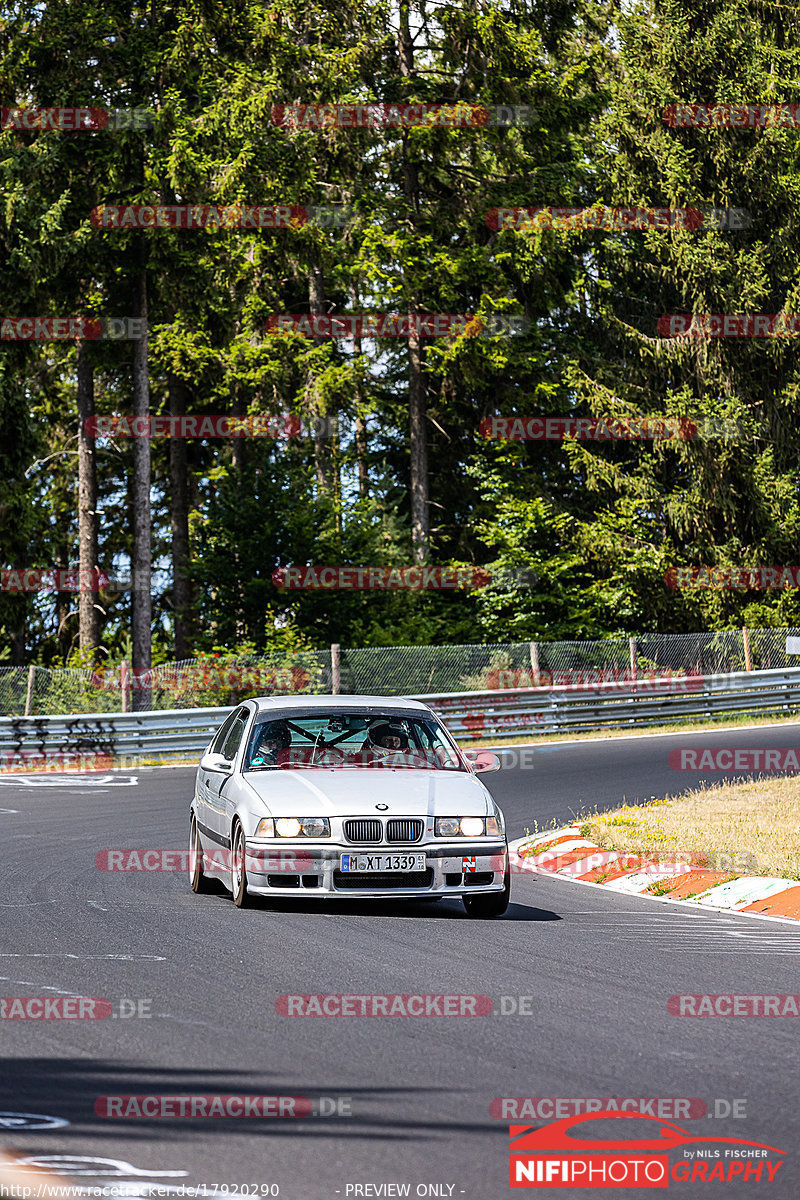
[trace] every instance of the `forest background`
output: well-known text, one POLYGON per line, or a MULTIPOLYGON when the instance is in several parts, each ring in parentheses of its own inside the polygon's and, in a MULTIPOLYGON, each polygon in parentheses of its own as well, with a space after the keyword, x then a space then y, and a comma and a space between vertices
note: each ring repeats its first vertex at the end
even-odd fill
POLYGON ((358 0, 154 0, 0 4, 0 107, 74 106, 151 112, 148 128, 28 131, 5 114, 0 135, 0 280, 2 316, 146 318, 149 337, 139 341, 0 341, 0 566, 78 567, 148 584, 95 590, 0 591, 0 663, 107 666, 132 657, 135 669, 215 651, 261 653, 276 649, 573 639, 800 624, 797 588, 669 588, 664 575, 677 566, 773 566, 797 562, 800 377, 794 338, 663 338, 665 313, 800 313, 800 129, 789 120, 746 125, 671 125, 663 114, 672 104, 788 105, 800 95, 800 7, 739 0, 648 4, 560 0, 358 0), (524 315, 527 331, 512 335, 345 340, 266 331, 270 316, 308 313, 524 315), (99 205, 346 206, 347 216, 276 229, 100 228, 90 215, 99 205), (484 566, 492 581, 463 590, 286 590, 272 576, 285 564, 484 566), (91 438, 85 430, 93 417, 132 414, 298 416, 303 435, 283 438, 91 438), (484 437, 481 422, 513 416, 623 420, 679 418, 705 432, 684 439, 514 441, 484 437), (364 128, 275 122, 275 105, 453 104, 520 114, 519 119, 470 125, 379 123, 364 128), (699 228, 597 229, 574 224, 493 229, 490 209, 524 207, 696 208, 707 215, 699 228), (717 207, 747 211, 746 228, 721 228, 706 214, 717 207))

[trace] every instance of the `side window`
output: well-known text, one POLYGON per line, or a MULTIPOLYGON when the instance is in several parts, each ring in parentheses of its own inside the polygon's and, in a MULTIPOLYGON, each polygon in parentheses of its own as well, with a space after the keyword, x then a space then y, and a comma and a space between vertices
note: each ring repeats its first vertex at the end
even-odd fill
POLYGON ((222 747, 233 724, 240 715, 240 710, 237 709, 228 716, 214 738, 210 748, 210 753, 221 753, 222 747))
POLYGON ((246 721, 247 713, 240 710, 235 715, 235 719, 223 743, 220 753, 229 762, 233 760, 239 747, 246 725, 246 721))

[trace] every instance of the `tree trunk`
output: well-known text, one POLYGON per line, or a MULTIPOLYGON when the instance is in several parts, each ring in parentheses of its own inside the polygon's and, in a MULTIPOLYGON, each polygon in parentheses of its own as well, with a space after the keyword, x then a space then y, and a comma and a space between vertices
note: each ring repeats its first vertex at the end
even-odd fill
POLYGON ((419 339, 413 336, 409 341, 409 406, 411 513, 412 547, 415 562, 425 562, 430 550, 430 519, 427 426, 427 401, 422 352, 419 339))
MULTIPOLYGON (((316 480, 319 494, 328 496, 332 495, 332 477, 331 446, 326 427, 313 373, 309 371, 306 387, 308 410, 314 423, 314 452, 316 480)), ((309 305, 311 313, 316 316, 323 315, 325 307, 325 297, 324 282, 321 269, 318 265, 313 265, 309 272, 309 305)))
MULTIPOLYGON (((151 669, 151 626, 152 622, 150 478, 151 462, 150 441, 148 437, 135 437, 133 441, 133 468, 131 485, 133 528, 133 542, 131 559, 132 609, 132 654, 133 686, 132 709, 145 710, 151 707, 150 691, 141 687, 141 676, 151 669)), ((147 285, 146 270, 142 266, 137 279, 137 316, 143 320, 145 331, 142 338, 133 342, 133 416, 149 419, 149 396, 147 318, 147 285)))
MULTIPOLYGON (((410 508, 413 556, 416 563, 426 561, 430 551, 430 513, 427 435, 427 398, 424 371, 424 357, 420 339, 414 335, 408 342, 410 467, 410 508)), ((417 165, 409 158, 407 136, 403 134, 403 181, 408 220, 416 232, 419 207, 419 178, 417 165)), ((414 50, 409 21, 409 0, 401 0, 399 8, 399 23, 398 46, 401 76, 410 81, 414 70, 414 50)), ((415 288, 409 304, 409 311, 416 315, 419 311, 419 303, 415 288)))
POLYGON ((10 634, 10 649, 11 665, 17 667, 25 666, 25 633, 26 597, 14 597, 17 602, 19 627, 10 634))
MULTIPOLYGON (((242 437, 234 437, 232 440, 232 450, 231 457, 232 465, 236 470, 240 471, 244 468, 247 456, 246 451, 246 439, 242 437)), ((231 407, 231 415, 235 417, 242 417, 244 414, 244 407, 238 395, 238 388, 236 388, 234 394, 231 407)))
MULTIPOLYGON (((59 651, 65 664, 72 646, 73 628, 70 618, 76 614, 73 605, 76 599, 69 590, 57 590, 55 594, 55 602, 59 651)), ((55 564, 57 573, 70 567, 70 557, 68 544, 64 544, 56 556, 57 560, 55 564)), ((79 591, 77 599, 81 599, 79 591)))
POLYGON ((367 431, 366 422, 362 416, 357 415, 355 421, 355 449, 357 462, 359 497, 363 499, 369 498, 369 473, 367 459, 367 431))
POLYGON ((91 655, 92 666, 96 663, 99 640, 99 625, 98 598, 94 573, 98 565, 97 483, 95 441, 86 434, 86 421, 95 416, 94 387, 94 369, 89 344, 80 341, 77 354, 78 465, 79 590, 78 594, 79 644, 81 652, 91 655))
MULTIPOLYGON (((363 402, 363 387, 360 376, 355 385, 355 393, 354 398, 356 411, 355 420, 355 450, 357 467, 359 498, 366 499, 369 495, 369 475, 367 459, 367 431, 366 422, 362 414, 363 402)), ((360 304, 359 289, 354 282, 350 289, 350 296, 351 308, 354 313, 358 312, 360 304)), ((362 342, 360 337, 355 337, 354 342, 354 359, 360 358, 362 351, 362 342)))
MULTIPOLYGON (((169 445, 170 508, 172 561, 172 587, 174 630, 174 654, 177 662, 191 657, 194 631, 192 584, 188 573, 190 560, 188 463, 187 444, 185 438, 171 438, 169 445)), ((185 382, 171 373, 168 382, 170 416, 181 417, 186 415, 190 391, 185 382)))

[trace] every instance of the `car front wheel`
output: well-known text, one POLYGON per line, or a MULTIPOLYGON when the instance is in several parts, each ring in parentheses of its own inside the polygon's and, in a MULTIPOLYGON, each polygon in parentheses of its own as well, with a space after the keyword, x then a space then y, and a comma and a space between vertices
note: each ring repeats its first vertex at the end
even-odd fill
POLYGON ((503 890, 499 892, 472 896, 464 896, 463 900, 467 915, 472 918, 492 918, 502 916, 507 910, 510 899, 510 872, 507 868, 504 878, 503 890))
POLYGON ((245 838, 243 830, 241 825, 237 823, 234 827, 231 842, 231 890, 235 904, 240 908, 247 907, 253 903, 247 887, 246 856, 245 838))

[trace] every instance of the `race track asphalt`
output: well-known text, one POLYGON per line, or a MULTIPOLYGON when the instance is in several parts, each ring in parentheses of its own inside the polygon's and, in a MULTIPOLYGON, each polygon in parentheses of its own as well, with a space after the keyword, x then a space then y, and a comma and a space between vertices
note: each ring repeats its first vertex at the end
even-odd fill
MULTIPOLYGON (((489 1113, 495 1097, 696 1097, 721 1112, 736 1099, 743 1116, 676 1120, 697 1136, 725 1136, 766 1143, 787 1153, 773 1182, 671 1182, 677 1197, 800 1197, 797 1025, 791 1018, 679 1018, 668 1013, 667 998, 680 993, 793 993, 798 981, 799 930, 788 924, 685 909, 546 877, 515 876, 509 915, 500 921, 470 921, 458 901, 424 904, 291 903, 237 910, 226 893, 195 897, 181 872, 103 872, 94 855, 107 848, 185 848, 193 771, 166 767, 105 776, 1 778, 0 994, 5 997, 75 995, 142 1002, 152 1015, 79 1021, 0 1020, 0 1145, 85 1187, 124 1182, 128 1197, 159 1183, 173 1196, 182 1185, 208 1185, 209 1195, 277 1186, 283 1200, 315 1200, 402 1194, 489 1200, 508 1196, 508 1124, 489 1113), (302 1118, 106 1118, 94 1111, 100 1095, 190 1094, 325 1096, 350 1115, 302 1118), (493 1014, 471 1017, 287 1017, 276 1013, 276 998, 285 993, 430 994, 489 995, 493 1014), (69 1122, 47 1127, 20 1113, 69 1122)), ((568 821, 581 806, 644 799, 696 786, 700 773, 673 771, 667 757, 675 746, 797 746, 800 726, 545 745, 520 762, 520 748, 505 750, 506 769, 485 779, 507 814, 510 838, 552 818, 568 821)), ((557 1196, 651 1195, 651 1190, 565 1188, 557 1196)), ((607 1122, 601 1134, 618 1137, 619 1122, 607 1122)))

